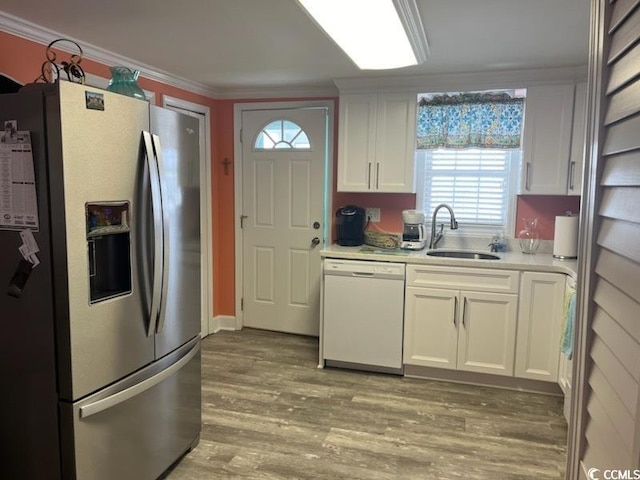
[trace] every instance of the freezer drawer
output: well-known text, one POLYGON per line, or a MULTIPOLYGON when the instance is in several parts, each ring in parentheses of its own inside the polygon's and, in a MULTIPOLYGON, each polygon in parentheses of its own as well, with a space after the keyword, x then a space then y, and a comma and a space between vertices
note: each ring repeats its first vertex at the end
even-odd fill
POLYGON ((100 392, 73 404, 61 403, 61 413, 63 428, 63 478, 83 480, 102 479, 136 480, 155 479, 184 453, 197 443, 201 426, 200 343, 198 338, 173 354, 100 392))

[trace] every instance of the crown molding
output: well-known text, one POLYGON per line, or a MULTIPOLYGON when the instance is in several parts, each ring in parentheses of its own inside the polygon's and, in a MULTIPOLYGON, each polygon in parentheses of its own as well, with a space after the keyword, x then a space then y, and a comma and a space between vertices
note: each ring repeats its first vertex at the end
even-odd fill
MULTIPOLYGON (((76 42, 83 47, 83 58, 91 59, 106 65, 129 65, 140 71, 140 75, 148 79, 155 81, 214 99, 227 99, 250 98, 255 99, 313 97, 335 97, 339 95, 335 86, 302 86, 286 87, 276 86, 272 87, 248 88, 213 88, 204 84, 179 77, 134 60, 86 43, 80 40, 40 26, 4 12, 0 10, 0 29, 8 33, 43 45, 47 45, 54 40, 61 38, 67 38, 76 42)), ((61 50, 67 51, 62 43, 61 50)))
POLYGON ((399 91, 415 91, 416 93, 507 88, 524 88, 528 86, 570 83, 578 83, 587 79, 587 65, 570 67, 525 69, 442 74, 433 74, 398 76, 386 76, 334 79, 334 82, 341 94, 350 93, 369 93, 399 91))
MULTIPOLYGON (((81 45, 83 52, 83 58, 93 60, 108 66, 113 65, 129 65, 140 71, 140 76, 191 92, 213 98, 217 97, 221 92, 204 84, 176 76, 168 72, 157 69, 152 66, 141 63, 133 59, 114 53, 59 32, 48 29, 0 10, 0 29, 10 34, 41 44, 46 45, 59 38, 67 38, 81 45)), ((63 46, 59 50, 68 51, 63 46)))
POLYGON ((415 0, 394 0, 394 4, 397 12, 414 51, 418 64, 425 63, 430 53, 428 42, 418 7, 415 0))
POLYGON ((263 87, 256 88, 246 87, 223 89, 219 89, 215 99, 253 99, 288 98, 311 98, 338 97, 339 93, 338 89, 332 84, 327 86, 285 86, 263 87))

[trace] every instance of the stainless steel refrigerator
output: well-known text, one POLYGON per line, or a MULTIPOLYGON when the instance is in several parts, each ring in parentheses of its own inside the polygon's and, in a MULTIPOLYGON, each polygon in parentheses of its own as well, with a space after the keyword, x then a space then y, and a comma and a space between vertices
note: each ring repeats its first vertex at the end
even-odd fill
MULTIPOLYGON (((0 479, 156 479, 184 453, 197 444, 201 427, 200 346, 201 286, 200 282, 199 145, 197 120, 129 97, 73 83, 63 82, 49 85, 29 85, 17 94, 0 95, 0 123, 30 135, 39 228, 0 225, 0 391, 0 479), (26 230, 31 231, 37 253, 24 252, 26 230)), ((25 158, 12 157, 6 148, 0 159, 0 207, 21 209, 15 173, 25 158)))

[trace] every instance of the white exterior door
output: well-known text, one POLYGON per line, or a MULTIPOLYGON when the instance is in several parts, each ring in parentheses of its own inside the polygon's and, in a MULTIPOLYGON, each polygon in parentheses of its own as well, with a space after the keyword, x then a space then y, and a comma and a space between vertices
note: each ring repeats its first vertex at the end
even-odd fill
POLYGON ((327 141, 327 110, 323 108, 248 111, 242 111, 242 198, 243 326, 308 335, 319 335, 319 324, 321 267, 319 252, 323 243, 324 184, 327 141))

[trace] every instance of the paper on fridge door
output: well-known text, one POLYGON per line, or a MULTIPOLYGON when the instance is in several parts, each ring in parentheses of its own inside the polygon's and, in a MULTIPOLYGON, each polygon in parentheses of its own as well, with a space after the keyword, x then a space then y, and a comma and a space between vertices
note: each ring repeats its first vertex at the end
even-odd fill
MULTIPOLYGON (((33 158, 32 153, 30 131, 7 131, 7 122, 5 122, 5 131, 0 134, 0 230, 18 230, 29 229, 39 231, 39 223, 33 158)), ((15 121, 10 121, 11 125, 15 125, 15 121)))

